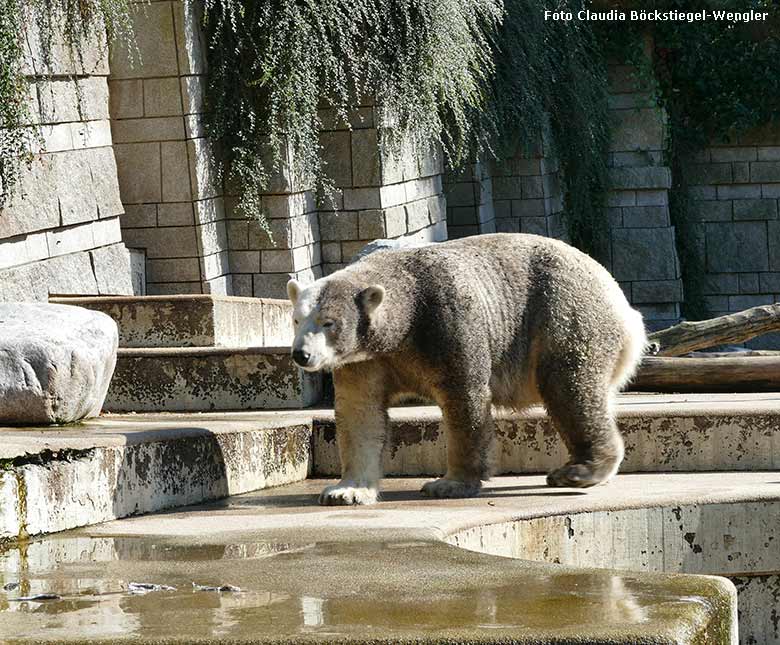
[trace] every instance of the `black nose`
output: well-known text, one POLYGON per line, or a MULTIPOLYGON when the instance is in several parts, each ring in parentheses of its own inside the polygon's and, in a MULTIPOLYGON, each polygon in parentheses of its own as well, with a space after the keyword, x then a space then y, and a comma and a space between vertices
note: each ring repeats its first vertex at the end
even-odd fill
POLYGON ((301 366, 305 366, 308 364, 310 357, 309 353, 299 349, 293 351, 292 354, 294 362, 301 366))

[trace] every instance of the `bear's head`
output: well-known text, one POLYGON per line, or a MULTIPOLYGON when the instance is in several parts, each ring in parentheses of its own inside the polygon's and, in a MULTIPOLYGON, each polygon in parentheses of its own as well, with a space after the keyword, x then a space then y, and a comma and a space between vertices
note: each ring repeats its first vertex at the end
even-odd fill
POLYGON ((349 280, 331 277, 321 279, 306 287, 291 279, 287 285, 287 292, 293 307, 295 336, 292 346, 293 361, 306 371, 332 370, 344 364, 371 359, 363 340, 367 329, 384 300, 385 290, 381 285, 360 286, 349 280))

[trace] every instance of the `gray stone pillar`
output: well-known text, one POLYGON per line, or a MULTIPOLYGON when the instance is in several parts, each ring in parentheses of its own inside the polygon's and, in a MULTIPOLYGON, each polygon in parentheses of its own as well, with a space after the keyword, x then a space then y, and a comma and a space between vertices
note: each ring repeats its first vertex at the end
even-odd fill
POLYGON ((442 179, 443 167, 441 154, 437 151, 417 151, 405 145, 394 155, 381 147, 377 125, 377 109, 371 100, 366 101, 352 110, 349 125, 340 122, 334 110, 323 110, 321 115, 324 126, 321 138, 324 149, 327 171, 337 189, 332 199, 322 199, 319 214, 323 269, 326 274, 343 267, 367 243, 378 238, 407 238, 423 241, 441 241, 447 239, 446 210, 442 179))
POLYGON ((522 232, 564 239, 566 235, 562 220, 563 196, 559 174, 559 166, 551 151, 548 134, 544 132, 526 149, 519 150, 513 157, 496 161, 492 163, 493 185, 493 199, 496 221, 496 230, 500 232, 522 232))
POLYGON ((215 176, 214 154, 204 132, 203 115, 203 94, 205 82, 205 52, 198 3, 173 0, 134 4, 133 23, 142 61, 132 64, 127 52, 119 46, 112 51, 110 82, 112 127, 121 193, 126 212, 122 220, 123 236, 128 246, 146 249, 147 293, 232 293, 223 191, 215 176))
MULTIPOLYGON (((755 306, 780 303, 780 223, 778 219, 780 192, 780 126, 767 124, 726 141, 716 141, 689 160, 685 168, 693 207, 690 215, 694 220, 699 244, 697 249, 705 269, 704 298, 711 315, 723 315, 755 306)), ((780 334, 770 334, 748 341, 747 346, 759 349, 777 349, 780 345, 780 334)))
MULTIPOLYGON (((285 150, 282 159, 287 160, 271 174, 268 188, 262 199, 262 208, 267 219, 268 231, 264 230, 257 221, 250 220, 235 207, 238 201, 237 190, 227 199, 229 259, 235 295, 262 297, 286 298, 286 283, 292 276, 307 283, 321 276, 319 234, 315 195, 308 183, 292 175, 292 150, 285 150)), ((271 160, 267 160, 266 166, 271 168, 271 160)))
POLYGON ((447 208, 448 235, 451 239, 483 233, 497 232, 493 196, 493 179, 490 169, 490 164, 483 162, 468 163, 461 171, 447 170, 444 184, 447 208))
POLYGON ((610 188, 606 212, 611 228, 611 270, 634 306, 643 313, 647 326, 653 330, 678 322, 680 315, 680 304, 683 298, 680 268, 675 245, 675 231, 670 222, 668 192, 671 185, 671 172, 662 160, 665 147, 665 115, 656 105, 649 93, 638 87, 633 67, 612 64, 609 69, 611 85, 610 108, 612 135, 610 146, 610 188))

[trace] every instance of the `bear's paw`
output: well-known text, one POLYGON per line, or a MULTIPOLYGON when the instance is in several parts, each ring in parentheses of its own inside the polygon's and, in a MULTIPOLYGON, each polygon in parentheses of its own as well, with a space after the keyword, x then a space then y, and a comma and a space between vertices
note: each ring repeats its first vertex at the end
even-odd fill
POLYGON ((442 478, 428 482, 422 487, 421 491, 423 495, 434 498, 465 498, 477 496, 481 489, 481 481, 462 481, 450 479, 444 477, 442 478))
POLYGON ((582 488, 587 488, 601 484, 608 480, 611 475, 609 471, 602 473, 598 469, 587 463, 571 463, 548 473, 546 480, 548 486, 555 487, 582 488))
POLYGON ((320 505, 367 505, 376 503, 378 500, 378 490, 374 487, 357 486, 352 482, 342 482, 326 487, 321 493, 319 499, 320 505))

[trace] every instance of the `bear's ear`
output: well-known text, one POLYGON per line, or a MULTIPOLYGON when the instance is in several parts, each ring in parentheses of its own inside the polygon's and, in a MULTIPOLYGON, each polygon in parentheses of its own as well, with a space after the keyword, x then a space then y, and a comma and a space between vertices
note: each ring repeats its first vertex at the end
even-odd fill
POLYGON ((373 285, 363 290, 360 294, 360 301, 364 308, 367 315, 371 315, 382 303, 385 295, 385 290, 383 286, 379 285, 373 285))
POLYGON ((287 284, 287 292, 289 300, 295 305, 299 298, 300 294, 302 290, 300 283, 294 279, 290 279, 287 284))

